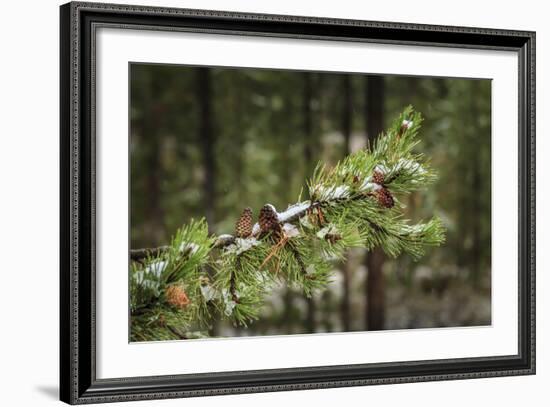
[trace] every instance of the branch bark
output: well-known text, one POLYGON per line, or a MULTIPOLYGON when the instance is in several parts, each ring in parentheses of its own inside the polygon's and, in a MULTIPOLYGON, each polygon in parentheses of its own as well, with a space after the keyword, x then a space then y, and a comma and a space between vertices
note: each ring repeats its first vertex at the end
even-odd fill
MULTIPOLYGON (((316 201, 306 206, 300 210, 288 210, 279 214, 279 224, 290 223, 296 222, 310 211, 328 205, 332 202, 341 202, 349 199, 350 200, 364 199, 369 194, 358 194, 360 195, 351 196, 347 198, 337 198, 325 201, 316 201)), ((142 261, 148 257, 157 257, 169 250, 170 246, 161 246, 159 247, 134 249, 130 250, 130 260, 138 262, 142 261)), ((236 237, 229 234, 224 234, 219 236, 212 246, 213 249, 220 249, 226 247, 235 242, 236 237)), ((254 229, 258 229, 258 232, 253 233, 252 237, 258 237, 260 233, 258 224, 254 224, 254 229)))
MULTIPOLYGON (((139 262, 148 257, 157 257, 165 252, 169 249, 169 246, 159 246, 161 247, 149 248, 143 248, 130 250, 130 260, 139 262)), ((326 204, 326 202, 314 202, 303 209, 299 211, 292 212, 288 215, 285 215, 285 212, 279 214, 279 222, 282 226, 285 223, 291 223, 296 221, 307 214, 308 211, 326 204)), ((223 234, 218 237, 212 248, 219 249, 234 243, 236 237, 229 234, 223 234)), ((256 237, 260 234, 256 232, 252 237, 256 237)))
POLYGON ((169 246, 159 246, 161 247, 149 248, 145 248, 130 250, 130 259, 134 261, 140 261, 148 257, 157 257, 163 253, 168 250, 169 246))

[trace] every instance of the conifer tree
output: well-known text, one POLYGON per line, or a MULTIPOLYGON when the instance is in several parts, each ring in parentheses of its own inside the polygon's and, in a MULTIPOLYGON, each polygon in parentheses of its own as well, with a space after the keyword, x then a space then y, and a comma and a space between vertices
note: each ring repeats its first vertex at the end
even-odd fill
POLYGON ((363 247, 369 250, 379 247, 391 258, 404 253, 416 260, 423 255, 426 247, 443 244, 445 237, 442 222, 435 217, 426 222, 414 224, 403 218, 401 196, 426 187, 436 180, 436 176, 423 155, 414 151, 422 117, 409 106, 373 144, 346 157, 331 169, 320 162, 307 184, 309 200, 299 200, 280 212, 268 202, 259 210, 256 223, 252 209, 246 207, 237 222, 233 234, 209 235, 205 219, 192 221, 177 231, 169 245, 160 248, 131 250, 130 282, 131 341, 198 338, 206 336, 213 320, 227 319, 237 326, 246 326, 258 318, 266 294, 278 283, 300 289, 305 297, 311 297, 315 291, 325 289, 330 282, 333 261, 341 261, 349 248, 363 247))

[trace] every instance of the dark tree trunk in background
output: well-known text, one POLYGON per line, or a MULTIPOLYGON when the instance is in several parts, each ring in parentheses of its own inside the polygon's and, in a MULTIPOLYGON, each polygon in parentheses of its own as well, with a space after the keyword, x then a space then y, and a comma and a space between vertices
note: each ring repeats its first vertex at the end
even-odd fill
POLYGON ((368 330, 379 330, 384 329, 385 315, 385 279, 382 271, 385 258, 382 249, 377 247, 367 255, 366 264, 368 270, 366 287, 367 305, 367 315, 366 322, 368 330))
MULTIPOLYGON (((303 74, 304 78, 303 99, 303 127, 304 141, 303 145, 304 163, 308 173, 310 173, 310 171, 313 166, 313 151, 314 147, 313 128, 312 100, 313 96, 312 85, 312 74, 308 72, 303 74)), ((307 299, 307 306, 306 329, 310 332, 315 332, 315 311, 316 305, 313 297, 307 299)))
POLYGON ((344 138, 344 155, 348 155, 350 152, 350 146, 352 127, 352 96, 351 79, 350 75, 345 75, 342 80, 343 103, 342 110, 342 130, 344 138))
POLYGON ((199 112, 199 116, 198 120, 199 126, 199 135, 203 158, 204 177, 203 184, 203 197, 205 216, 211 230, 214 224, 215 218, 214 214, 215 208, 215 174, 216 170, 214 145, 215 147, 215 137, 213 133, 212 118, 212 109, 211 102, 212 98, 211 81, 211 73, 209 68, 197 68, 197 96, 199 112))
POLYGON ((147 225, 148 232, 147 233, 148 237, 147 238, 154 242, 153 246, 160 244, 160 236, 161 234, 159 230, 163 220, 162 209, 160 205, 160 183, 161 181, 160 166, 159 136, 154 131, 147 136, 150 139, 149 146, 147 167, 151 169, 147 179, 147 204, 146 215, 148 220, 147 225))
POLYGON ((244 89, 245 91, 245 84, 241 74, 236 75, 237 88, 235 92, 235 104, 233 108, 235 117, 234 118, 236 131, 234 134, 234 138, 239 150, 235 165, 235 178, 237 182, 239 195, 243 200, 245 202, 249 202, 246 196, 246 192, 244 177, 244 165, 245 157, 244 153, 245 139, 245 132, 242 130, 246 128, 243 111, 246 109, 245 104, 244 89))
MULTIPOLYGON (((367 272, 366 287, 366 326, 368 330, 380 330, 384 328, 385 312, 385 282, 383 272, 384 254, 379 247, 367 254, 366 261, 367 272)), ((384 128, 384 117, 385 93, 384 78, 380 76, 368 76, 366 83, 366 103, 365 116, 367 135, 368 140, 371 145, 384 128)))
MULTIPOLYGON (((352 99, 351 80, 350 75, 345 75, 342 79, 342 92, 343 96, 342 117, 342 131, 344 138, 344 156, 350 154, 350 141, 352 129, 352 99)), ((342 266, 343 280, 342 279, 343 289, 341 308, 342 323, 344 331, 351 331, 351 306, 350 302, 351 298, 351 282, 349 261, 345 261, 342 266)), ((349 259, 349 255, 345 257, 349 259)))
MULTIPOLYGON (((332 110, 327 102, 326 93, 327 79, 323 74, 315 76, 315 90, 316 88, 315 99, 317 106, 314 118, 315 125, 313 131, 317 145, 317 150, 321 150, 322 136, 327 131, 326 122, 330 121, 332 110)), ((334 306, 335 308, 334 294, 331 289, 323 290, 318 302, 316 310, 318 315, 316 322, 316 331, 322 326, 323 332, 334 332, 334 306)), ((304 174, 303 180, 309 179, 313 173, 314 167, 317 163, 318 159, 318 153, 316 153, 314 161, 307 174, 304 174)))
MULTIPOLYGON (((205 215, 209 228, 209 232, 213 233, 215 202, 215 177, 216 173, 214 145, 215 147, 215 140, 212 122, 213 118, 211 100, 212 102, 211 76, 211 72, 209 68, 197 68, 196 96, 198 105, 198 130, 199 142, 201 146, 204 174, 203 185, 203 202, 205 215)), ((217 321, 213 321, 212 325, 208 333, 212 336, 219 336, 219 327, 217 321)), ((210 274, 214 271, 208 270, 210 274)))
POLYGON ((304 73, 303 106, 303 119, 304 147, 304 160, 307 168, 312 167, 313 157, 313 145, 312 122, 312 73, 304 73))
POLYGON ((160 200, 161 196, 160 188, 162 167, 160 157, 161 135, 161 129, 162 119, 164 112, 164 105, 158 101, 158 94, 160 93, 158 80, 152 77, 151 90, 148 94, 148 114, 144 117, 143 126, 144 132, 143 137, 146 154, 146 165, 149 170, 146 180, 145 191, 147 197, 144 212, 146 221, 145 224, 145 238, 147 245, 156 246, 162 243, 163 235, 163 213, 160 200))

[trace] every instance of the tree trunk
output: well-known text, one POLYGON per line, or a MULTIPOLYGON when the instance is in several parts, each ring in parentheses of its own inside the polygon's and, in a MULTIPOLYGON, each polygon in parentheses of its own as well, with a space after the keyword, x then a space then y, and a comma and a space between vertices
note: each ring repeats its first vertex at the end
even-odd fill
MULTIPOLYGON (((342 81, 343 102, 342 111, 342 131, 344 138, 344 156, 350 154, 350 142, 352 127, 352 95, 350 75, 344 75, 342 81)), ((351 331, 351 303, 350 305, 351 295, 350 271, 349 261, 345 261, 342 265, 343 281, 342 279, 343 290, 341 306, 341 312, 343 331, 351 331)), ((349 255, 345 257, 349 259, 349 255)))
POLYGON ((367 318, 366 322, 368 330, 379 330, 384 329, 385 313, 385 279, 382 270, 385 259, 383 251, 377 247, 367 255, 366 264, 368 272, 366 286, 367 308, 367 318))
MULTIPOLYGON (((313 148, 312 113, 312 74, 308 72, 304 73, 303 104, 303 131, 304 137, 303 150, 305 167, 309 171, 313 165, 313 148)), ((307 305, 306 328, 308 332, 315 332, 315 312, 316 306, 314 298, 312 297, 307 298, 307 305)))
MULTIPOLYGON (((383 252, 380 248, 376 248, 366 255, 367 276, 365 289, 366 293, 366 329, 371 330, 379 330, 384 329, 385 311, 385 282, 383 272, 383 266, 385 258, 383 252)), ((384 83, 384 78, 380 76, 368 76, 366 83, 366 104, 365 115, 367 135, 367 139, 371 145, 378 136, 383 131, 384 125, 384 104, 385 100, 384 83)))
POLYGON ((146 154, 146 166, 149 170, 146 180, 145 191, 147 198, 145 206, 145 236, 146 245, 156 246, 162 242, 163 237, 163 212, 160 201, 161 197, 160 185, 162 173, 160 156, 161 138, 161 126, 164 107, 159 101, 160 89, 158 81, 151 77, 150 93, 148 91, 148 113, 144 116, 143 126, 144 132, 143 137, 146 154))
MULTIPOLYGON (((213 227, 215 219, 214 213, 215 209, 215 176, 216 170, 214 149, 215 143, 214 135, 212 130, 211 81, 211 73, 210 68, 197 68, 196 98, 198 105, 198 130, 201 148, 203 164, 204 176, 202 188, 202 194, 204 210, 210 233, 213 233, 213 227)), ((219 336, 219 328, 217 322, 214 320, 209 332, 210 336, 219 336)), ((209 274, 214 271, 208 270, 209 274)))
POLYGON ((212 130, 211 83, 211 74, 210 69, 201 67, 197 69, 197 96, 199 111, 199 135, 203 159, 204 178, 203 181, 203 199, 205 215, 211 234, 215 219, 215 177, 216 169, 214 148, 215 144, 215 137, 212 130))

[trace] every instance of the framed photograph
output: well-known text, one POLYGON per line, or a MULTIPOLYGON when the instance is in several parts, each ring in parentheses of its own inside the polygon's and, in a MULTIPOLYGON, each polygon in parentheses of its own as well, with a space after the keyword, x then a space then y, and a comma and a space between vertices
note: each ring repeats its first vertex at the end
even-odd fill
POLYGON ((75 404, 486 377, 535 374, 535 33, 519 31, 86 3, 61 5, 61 310, 61 400, 75 404))

